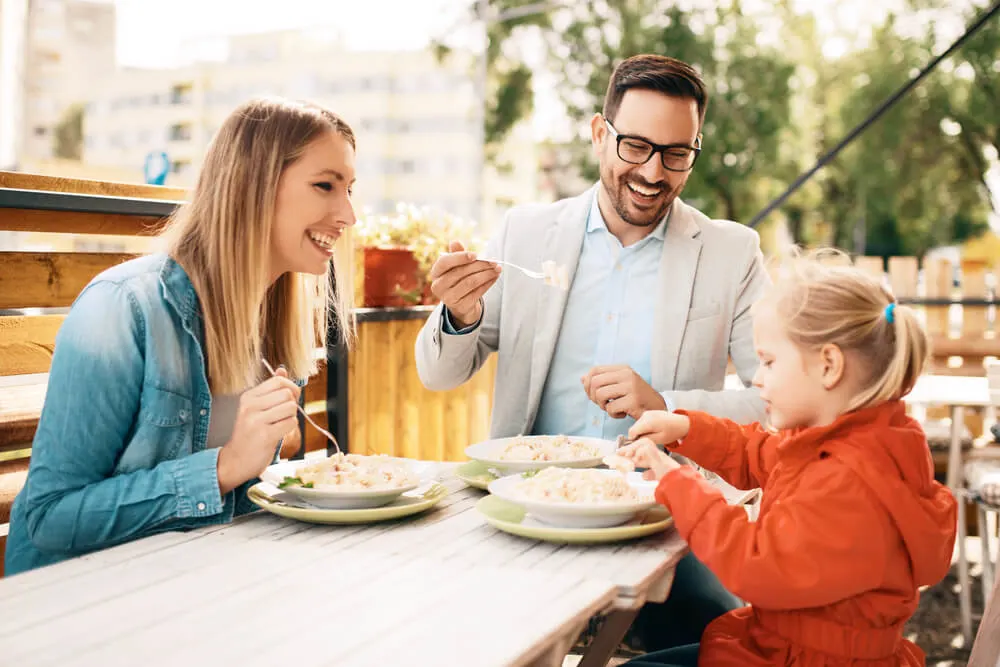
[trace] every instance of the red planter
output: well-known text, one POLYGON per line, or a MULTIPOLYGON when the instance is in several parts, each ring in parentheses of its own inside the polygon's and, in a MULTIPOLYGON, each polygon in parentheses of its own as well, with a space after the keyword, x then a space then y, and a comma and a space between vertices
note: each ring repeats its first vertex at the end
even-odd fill
POLYGON ((424 290, 424 286, 418 263, 412 251, 405 248, 364 247, 364 307, 401 307, 410 306, 420 302, 424 290))

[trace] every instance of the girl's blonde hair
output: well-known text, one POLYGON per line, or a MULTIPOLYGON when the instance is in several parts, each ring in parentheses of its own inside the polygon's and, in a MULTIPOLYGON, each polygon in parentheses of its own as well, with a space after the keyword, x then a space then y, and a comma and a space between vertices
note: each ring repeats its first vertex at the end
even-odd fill
POLYGON ((859 359, 866 374, 864 388, 848 406, 851 411, 901 398, 910 392, 923 370, 929 354, 929 339, 912 308, 896 304, 894 297, 879 279, 851 266, 845 254, 832 250, 820 250, 803 256, 795 255, 780 268, 774 288, 760 301, 773 306, 792 342, 806 349, 816 349, 828 344, 837 345, 843 352, 859 359))
POLYGON ((333 112, 313 104, 279 99, 264 98, 247 101, 228 116, 211 142, 190 201, 176 211, 165 230, 169 254, 185 269, 199 297, 204 323, 204 347, 211 391, 234 394, 256 384, 267 374, 260 361, 263 356, 274 366, 283 364, 293 378, 305 379, 318 371, 314 348, 325 347, 328 322, 335 327, 341 340, 348 345, 354 336, 352 270, 349 238, 337 246, 337 256, 323 277, 289 272, 272 284, 269 269, 272 230, 279 180, 285 169, 300 157, 308 145, 328 131, 337 133, 355 149, 355 136, 348 124, 333 112))

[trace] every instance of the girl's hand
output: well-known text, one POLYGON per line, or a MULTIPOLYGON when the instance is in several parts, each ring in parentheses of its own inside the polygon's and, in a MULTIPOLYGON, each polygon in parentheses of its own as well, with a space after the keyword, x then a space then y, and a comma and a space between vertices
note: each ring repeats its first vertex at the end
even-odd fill
POLYGON ((272 463, 279 441, 297 426, 297 408, 300 389, 289 377, 285 368, 279 368, 274 376, 242 394, 240 398, 238 411, 231 438, 220 450, 217 471, 220 490, 223 495, 245 482, 258 476, 272 463))
POLYGON ((666 446, 676 442, 686 437, 690 429, 690 421, 688 417, 665 411, 646 411, 629 430, 629 438, 636 441, 644 437, 655 443, 666 446))
POLYGON ((675 461, 667 454, 659 449, 654 442, 646 438, 642 438, 617 450, 617 455, 629 460, 637 467, 648 468, 643 474, 643 478, 649 480, 659 480, 674 469, 679 468, 680 464, 675 461))

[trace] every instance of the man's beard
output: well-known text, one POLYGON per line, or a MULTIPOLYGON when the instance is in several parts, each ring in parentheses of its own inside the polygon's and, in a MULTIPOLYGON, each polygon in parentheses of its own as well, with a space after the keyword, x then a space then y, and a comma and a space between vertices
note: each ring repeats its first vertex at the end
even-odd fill
POLYGON ((634 173, 622 175, 615 181, 610 170, 601 169, 601 182, 607 193, 614 209, 621 219, 631 226, 640 227, 652 227, 659 223, 667 213, 679 190, 672 190, 670 184, 665 181, 655 184, 650 184, 634 173), (650 191, 656 190, 658 195, 639 211, 633 208, 634 204, 628 184, 630 182, 634 183, 645 190, 650 191))

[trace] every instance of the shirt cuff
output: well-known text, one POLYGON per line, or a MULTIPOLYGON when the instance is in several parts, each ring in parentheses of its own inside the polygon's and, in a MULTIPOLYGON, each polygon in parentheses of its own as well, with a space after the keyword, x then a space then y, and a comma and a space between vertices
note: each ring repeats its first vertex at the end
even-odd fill
POLYGON ((443 325, 442 329, 446 335, 463 335, 474 331, 481 323, 484 311, 482 311, 479 319, 473 324, 461 329, 456 329, 450 315, 448 308, 444 306, 443 311, 443 325))
POLYGON ((178 509, 177 515, 182 518, 199 517, 217 515, 224 510, 224 502, 218 484, 218 464, 219 448, 210 448, 193 454, 184 458, 185 465, 179 467, 175 473, 178 509))
POLYGON ((665 405, 665 410, 669 412, 673 412, 676 408, 675 404, 670 397, 666 393, 662 393, 661 395, 664 401, 665 405))

